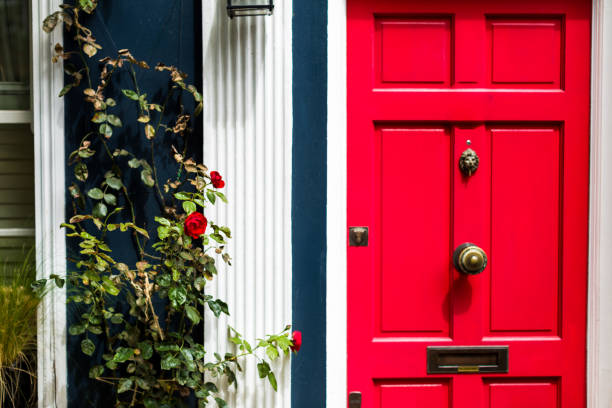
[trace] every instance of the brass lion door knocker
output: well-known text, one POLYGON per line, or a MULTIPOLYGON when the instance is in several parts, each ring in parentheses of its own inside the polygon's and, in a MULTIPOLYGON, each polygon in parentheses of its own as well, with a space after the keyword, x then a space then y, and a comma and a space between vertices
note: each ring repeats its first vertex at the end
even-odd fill
POLYGON ((459 167, 462 173, 466 176, 470 176, 478 169, 479 163, 479 158, 475 151, 471 148, 467 148, 461 155, 459 159, 459 167))

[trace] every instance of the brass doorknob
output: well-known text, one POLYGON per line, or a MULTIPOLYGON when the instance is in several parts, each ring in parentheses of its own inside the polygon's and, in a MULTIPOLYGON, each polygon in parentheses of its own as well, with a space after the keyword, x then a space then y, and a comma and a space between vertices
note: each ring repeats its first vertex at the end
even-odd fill
POLYGON ((481 273, 486 268, 487 262, 487 255, 481 248, 470 242, 459 245, 455 250, 453 256, 454 265, 457 270, 468 275, 473 275, 481 273))

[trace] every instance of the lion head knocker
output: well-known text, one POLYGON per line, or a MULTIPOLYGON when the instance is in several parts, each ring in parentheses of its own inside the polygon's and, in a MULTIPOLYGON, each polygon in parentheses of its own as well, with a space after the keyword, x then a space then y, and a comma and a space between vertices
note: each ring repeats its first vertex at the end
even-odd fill
POLYGON ((467 176, 471 176, 477 169, 479 165, 479 158, 475 151, 468 147, 461 155, 459 161, 459 167, 463 174, 467 176))

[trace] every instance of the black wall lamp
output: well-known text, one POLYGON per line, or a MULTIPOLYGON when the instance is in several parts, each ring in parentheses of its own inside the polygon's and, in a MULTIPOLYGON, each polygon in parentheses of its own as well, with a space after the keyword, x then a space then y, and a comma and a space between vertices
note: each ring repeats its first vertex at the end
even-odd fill
POLYGON ((248 16, 272 15, 274 7, 273 0, 227 0, 227 11, 230 18, 248 16))

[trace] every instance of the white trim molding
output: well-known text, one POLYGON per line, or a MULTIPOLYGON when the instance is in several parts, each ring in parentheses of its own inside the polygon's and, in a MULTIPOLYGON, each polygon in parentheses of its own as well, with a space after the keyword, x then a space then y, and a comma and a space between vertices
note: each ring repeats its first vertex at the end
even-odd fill
MULTIPOLYGON (((58 27, 52 34, 45 34, 41 28, 44 17, 59 9, 62 0, 32 0, 32 21, 31 25, 32 41, 32 100, 34 145, 35 151, 35 221, 38 276, 42 278, 54 273, 63 277, 66 273, 66 252, 65 233, 58 227, 65 219, 64 101, 57 96, 63 86, 63 72, 61 64, 51 64, 53 44, 62 42, 62 28, 58 27)), ((67 406, 66 319, 66 290, 55 288, 44 300, 39 311, 38 334, 38 408, 62 408, 67 406)))
POLYGON ((347 407, 347 252, 346 247, 347 217, 347 94, 346 55, 347 51, 346 0, 328 0, 328 75, 327 174, 327 248, 326 285, 328 292, 326 299, 327 314, 326 319, 327 342, 326 353, 326 391, 326 407, 347 407))
POLYGON ((612 322, 612 226, 612 118, 610 114, 612 107, 612 0, 593 0, 592 34, 591 119, 591 157, 589 253, 588 328, 587 341, 588 353, 587 366, 588 408, 608 408, 612 406, 612 322))
MULTIPOLYGON (((218 276, 206 286, 207 293, 228 301, 231 316, 218 319, 208 313, 205 318, 205 346, 211 359, 215 350, 222 355, 228 347, 227 324, 241 332, 248 341, 281 330, 292 321, 291 200, 292 96, 292 1, 278 1, 272 16, 228 18, 225 0, 204 0, 203 5, 203 34, 204 162, 212 170, 219 170, 226 181, 225 192, 229 201, 228 206, 221 203, 206 212, 217 223, 231 227, 234 236, 226 247, 233 258, 231 267, 221 267, 222 261, 218 263, 218 276)), ((290 363, 288 358, 274 368, 278 382, 278 393, 258 377, 254 360, 246 360, 245 375, 239 375, 237 392, 232 386, 227 396, 228 405, 237 408, 289 408, 291 403, 290 363)))
MULTIPOLYGON (((612 18, 612 0, 593 0, 592 43, 591 108, 590 208, 587 358, 587 408, 612 408, 612 309, 612 114, 612 18)), ((329 1, 328 3, 328 154, 327 240, 328 244, 327 263, 327 287, 334 287, 334 297, 327 297, 327 337, 334 340, 327 343, 327 407, 345 407, 347 403, 346 356, 346 280, 347 276, 346 261, 346 176, 346 58, 346 0, 329 1)))

